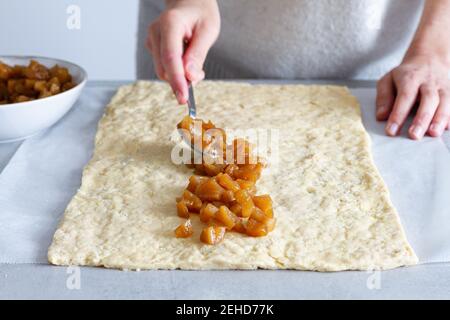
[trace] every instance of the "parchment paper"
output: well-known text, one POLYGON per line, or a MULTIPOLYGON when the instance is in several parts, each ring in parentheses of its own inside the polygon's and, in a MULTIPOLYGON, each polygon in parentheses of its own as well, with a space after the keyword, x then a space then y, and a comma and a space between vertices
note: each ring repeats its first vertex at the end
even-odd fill
MULTIPOLYGON (((91 156, 97 123, 105 107, 117 88, 113 86, 86 87, 78 103, 62 121, 47 131, 24 142, 20 147, 0 175, 0 263, 47 263, 47 250, 58 222, 71 198, 75 193, 80 184, 82 169, 91 156)), ((364 123, 373 141, 372 149, 376 163, 391 192, 393 202, 398 210, 409 241, 419 257, 421 263, 444 262, 450 261, 450 153, 442 139, 425 138, 422 142, 411 141, 404 137, 394 139, 384 136, 384 124, 374 121, 374 89, 355 89, 351 90, 361 102, 364 123)))

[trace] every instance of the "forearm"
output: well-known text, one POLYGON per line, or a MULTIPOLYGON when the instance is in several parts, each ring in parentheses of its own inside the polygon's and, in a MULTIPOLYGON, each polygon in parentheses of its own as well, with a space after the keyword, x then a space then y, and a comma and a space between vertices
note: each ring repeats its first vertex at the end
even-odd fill
POLYGON ((450 0, 426 0, 424 9, 420 23, 410 47, 405 57, 405 60, 418 55, 427 56, 439 59, 444 64, 450 68, 450 0))

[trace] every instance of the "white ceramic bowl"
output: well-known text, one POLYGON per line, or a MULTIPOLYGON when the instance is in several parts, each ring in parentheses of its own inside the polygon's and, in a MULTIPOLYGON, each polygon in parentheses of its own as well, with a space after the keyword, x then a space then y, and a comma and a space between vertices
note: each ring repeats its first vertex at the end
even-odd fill
POLYGON ((78 98, 87 80, 87 74, 84 69, 77 65, 66 61, 51 58, 27 56, 0 56, 0 61, 12 65, 27 65, 32 58, 47 67, 51 67, 57 64, 68 69, 74 81, 77 85, 73 88, 62 93, 52 96, 27 102, 0 105, 0 143, 10 142, 24 139, 34 135, 50 127, 62 118, 72 107, 78 98))

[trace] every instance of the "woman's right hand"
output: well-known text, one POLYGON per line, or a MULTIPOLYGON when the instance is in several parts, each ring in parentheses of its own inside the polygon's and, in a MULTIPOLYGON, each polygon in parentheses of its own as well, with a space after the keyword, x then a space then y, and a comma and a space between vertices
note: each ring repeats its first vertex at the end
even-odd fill
POLYGON ((185 104, 188 99, 188 85, 187 80, 196 83, 204 78, 203 64, 209 50, 218 37, 220 29, 220 15, 216 0, 168 0, 166 9, 149 27, 147 42, 147 46, 152 55, 156 73, 159 79, 168 81, 180 104, 185 104))

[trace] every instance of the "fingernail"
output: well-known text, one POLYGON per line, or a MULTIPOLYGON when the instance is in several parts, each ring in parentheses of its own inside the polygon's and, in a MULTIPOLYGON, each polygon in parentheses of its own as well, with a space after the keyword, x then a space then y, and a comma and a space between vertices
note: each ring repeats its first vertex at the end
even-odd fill
POLYGON ((176 97, 179 102, 184 101, 184 98, 181 92, 180 91, 176 91, 176 97))
POLYGON ((387 126, 387 130, 388 134, 389 134, 393 136, 397 134, 399 126, 395 123, 392 123, 387 126))
MULTIPOLYGON (((201 73, 202 71, 193 63, 189 63, 186 68, 188 73, 191 78, 197 78, 201 77, 201 73)), ((189 80, 193 80, 195 79, 191 79, 189 80)))
POLYGON ((377 107, 377 111, 376 113, 380 115, 381 114, 383 114, 385 112, 387 108, 384 106, 379 106, 377 107))
POLYGON ((442 123, 433 123, 430 127, 430 131, 432 131, 437 134, 439 135, 443 133, 444 130, 443 129, 442 123))
POLYGON ((387 110, 387 108, 385 107, 378 107, 376 111, 376 117, 379 121, 380 120, 384 117, 387 110))
POLYGON ((423 136, 423 131, 422 127, 417 125, 413 125, 410 130, 411 134, 416 138, 422 138, 423 136))
POLYGON ((197 73, 197 69, 194 63, 189 63, 187 66, 187 71, 190 73, 197 73))

